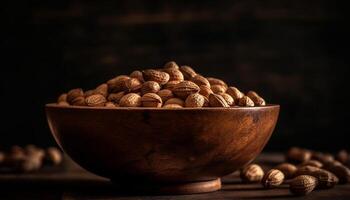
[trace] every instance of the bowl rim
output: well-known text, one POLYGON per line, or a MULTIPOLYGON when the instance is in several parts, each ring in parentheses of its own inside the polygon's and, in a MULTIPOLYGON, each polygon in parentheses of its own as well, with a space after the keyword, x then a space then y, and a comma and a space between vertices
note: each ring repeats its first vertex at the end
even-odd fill
POLYGON ((98 107, 78 106, 71 106, 59 105, 56 103, 49 103, 45 105, 45 108, 51 108, 69 110, 147 110, 158 111, 162 111, 177 110, 175 111, 184 110, 235 110, 254 110, 267 109, 280 108, 280 104, 268 104, 264 106, 245 107, 241 107, 237 106, 225 108, 223 107, 205 107, 195 108, 191 107, 173 108, 164 108, 144 107, 98 107))

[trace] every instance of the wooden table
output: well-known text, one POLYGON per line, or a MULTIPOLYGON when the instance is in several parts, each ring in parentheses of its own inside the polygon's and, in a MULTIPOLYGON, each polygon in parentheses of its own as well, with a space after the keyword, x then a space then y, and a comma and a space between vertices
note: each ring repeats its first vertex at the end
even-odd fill
MULTIPOLYGON (((305 197, 295 197, 289 191, 287 185, 283 185, 277 189, 264 190, 260 184, 245 184, 241 183, 237 173, 235 173, 223 178, 223 187, 220 191, 211 193, 190 195, 159 195, 155 196, 149 195, 136 195, 135 193, 125 192, 114 186, 106 179, 94 175, 84 170, 68 161, 68 168, 64 171, 51 172, 47 171, 30 174, 0 174, 0 199, 53 199, 76 200, 83 200, 87 199, 98 200, 106 199, 111 200, 147 200, 151 199, 158 200, 176 200, 180 199, 189 200, 208 200, 217 199, 217 200, 230 199, 315 199, 319 200, 324 199, 330 199, 334 200, 341 199, 350 199, 350 184, 346 185, 338 185, 333 189, 316 191, 305 197)), ((263 154, 255 161, 261 164, 266 168, 284 160, 281 154, 263 154)))

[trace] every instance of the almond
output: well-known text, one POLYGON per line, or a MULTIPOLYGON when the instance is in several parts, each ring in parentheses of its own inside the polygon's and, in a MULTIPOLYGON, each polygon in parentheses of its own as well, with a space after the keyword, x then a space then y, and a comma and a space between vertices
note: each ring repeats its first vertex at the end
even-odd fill
POLYGON ((195 94, 190 94, 186 99, 185 103, 185 107, 203 107, 203 106, 205 102, 204 96, 202 96, 202 95, 198 93, 193 93, 195 94))
POLYGON ((164 69, 179 69, 179 67, 175 61, 171 61, 167 62, 164 66, 164 69))
POLYGON ((262 168, 259 165, 255 164, 250 164, 242 169, 240 173, 240 178, 241 176, 242 181, 247 182, 260 182, 264 176, 264 172, 262 168))
POLYGON ((283 163, 279 165, 274 168, 277 169, 281 171, 285 176, 286 180, 287 179, 293 178, 295 173, 296 173, 297 169, 298 168, 294 165, 289 163, 283 163))
POLYGON ((169 81, 183 81, 184 79, 184 77, 181 71, 175 68, 168 68, 170 69, 165 69, 165 72, 168 73, 170 78, 169 77, 169 81))
POLYGON ((176 108, 184 108, 180 105, 176 104, 167 104, 162 107, 164 108, 173 108, 171 109, 176 108))
POLYGON ((178 98, 171 98, 165 102, 164 105, 171 104, 176 104, 181 106, 182 108, 184 105, 184 101, 182 99, 178 98))
POLYGON ((220 85, 213 85, 212 84, 211 89, 215 94, 221 94, 226 92, 226 88, 224 86, 220 85))
POLYGON ((191 67, 187 66, 181 66, 180 69, 181 72, 183 73, 185 80, 189 80, 196 75, 196 73, 191 67))
POLYGON ((114 103, 119 103, 120 99, 125 95, 125 93, 123 90, 122 92, 114 93, 109 94, 108 99, 108 101, 110 101, 114 103))
POLYGON ((170 77, 168 73, 159 71, 157 70, 150 69, 142 71, 143 75, 143 77, 145 80, 146 81, 154 81, 160 84, 160 85, 164 85, 165 84, 169 81, 170 77))
POLYGON ((234 104, 234 100, 231 96, 226 93, 221 93, 220 95, 223 97, 229 106, 233 106, 234 104))
POLYGON ((157 93, 161 98, 163 102, 165 102, 169 99, 174 97, 174 96, 171 90, 167 89, 163 89, 161 90, 157 93))
POLYGON ((200 89, 199 93, 208 98, 209 98, 209 95, 214 92, 210 89, 211 88, 205 85, 201 85, 200 88, 200 89))
POLYGON ((139 79, 135 78, 131 78, 125 81, 125 90, 127 93, 132 92, 134 93, 139 91, 141 89, 142 85, 141 81, 139 79))
POLYGON ((107 83, 109 91, 109 92, 114 93, 115 93, 125 90, 125 81, 129 79, 130 79, 130 77, 125 75, 120 75, 108 81, 107 83))
POLYGON ((204 77, 198 74, 195 75, 195 76, 190 79, 190 80, 199 86, 204 85, 210 87, 210 84, 208 80, 204 77))
POLYGON ((92 95, 88 97, 86 97, 85 102, 87 106, 94 107, 99 107, 104 106, 106 102, 106 98, 103 95, 99 94, 95 94, 93 95, 92 95))
POLYGON ((304 195, 308 194, 314 190, 316 188, 317 184, 317 180, 315 177, 307 175, 302 175, 293 179, 291 183, 290 184, 290 190, 293 194, 298 195, 304 195))
POLYGON ((68 103, 71 103, 69 104, 73 105, 73 100, 79 97, 83 97, 84 95, 84 93, 82 89, 80 88, 75 88, 77 89, 73 89, 68 92, 67 95, 66 99, 68 103))
POLYGON ((209 103, 211 107, 229 107, 229 106, 226 101, 223 97, 217 94, 210 94, 209 99, 209 103))
POLYGON ((143 95, 147 93, 156 93, 160 90, 160 86, 157 82, 153 81, 148 81, 144 83, 143 84, 141 88, 141 94, 143 95))
POLYGON ((133 71, 130 75, 130 78, 135 78, 138 79, 142 84, 144 81, 144 80, 142 72, 138 70, 133 71))
POLYGON ((227 93, 231 96, 232 96, 235 101, 237 101, 243 97, 245 95, 235 87, 228 87, 227 91, 225 92, 227 93))
POLYGON ((266 105, 265 100, 259 96, 256 92, 252 91, 249 91, 247 94, 248 97, 253 100, 254 104, 258 106, 262 106, 266 105))
POLYGON ((85 100, 86 99, 82 96, 78 97, 74 99, 73 100, 71 103, 71 105, 78 106, 85 106, 86 105, 85 100))
POLYGON ((105 107, 109 107, 112 108, 116 107, 114 103, 112 102, 106 102, 105 105, 105 107))
POLYGON ((312 155, 312 153, 308 150, 296 147, 293 147, 289 149, 286 155, 286 159, 291 162, 296 163, 302 163, 310 160, 312 155))
POLYGON ((67 95, 68 94, 64 93, 60 95, 57 100, 57 103, 62 102, 66 102, 67 100, 67 95))
POLYGON ((246 96, 242 97, 242 98, 238 100, 238 105, 241 106, 252 107, 254 106, 254 102, 247 96, 246 96))
POLYGON ((135 93, 130 93, 128 94, 127 94, 120 99, 119 106, 122 107, 140 107, 141 105, 141 96, 135 93))
POLYGON ((163 89, 167 89, 172 90, 175 86, 176 85, 181 82, 183 81, 179 81, 177 80, 175 81, 170 81, 163 86, 163 89))
POLYGON ((161 97, 154 93, 147 93, 143 95, 141 99, 142 105, 144 107, 162 107, 162 101, 161 97))
POLYGON ((108 95, 108 85, 105 83, 102 84, 95 88, 95 94, 100 94, 106 98, 108 95))
POLYGON ((225 87, 225 88, 229 87, 227 85, 223 80, 211 77, 207 77, 208 82, 209 80, 210 85, 221 85, 225 87))
POLYGON ((175 95, 179 97, 184 99, 187 98, 188 95, 199 92, 200 88, 194 83, 190 81, 183 81, 174 86, 173 90, 172 90, 175 95))
POLYGON ((279 170, 275 169, 271 169, 271 170, 267 172, 264 176, 262 180, 262 183, 265 188, 273 188, 278 186, 282 184, 284 180, 284 174, 279 170))

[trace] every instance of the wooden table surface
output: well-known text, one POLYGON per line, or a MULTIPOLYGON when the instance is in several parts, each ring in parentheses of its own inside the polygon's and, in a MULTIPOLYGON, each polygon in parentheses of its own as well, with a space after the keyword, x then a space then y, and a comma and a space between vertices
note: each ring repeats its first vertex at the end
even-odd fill
MULTIPOLYGON (((110 200, 147 200, 151 199, 158 200, 207 200, 216 199, 218 200, 231 199, 308 199, 322 200, 323 199, 330 199, 334 200, 341 199, 350 199, 350 184, 344 185, 337 185, 335 188, 327 190, 318 190, 305 197, 295 197, 289 191, 287 185, 282 185, 280 188, 267 190, 262 188, 261 184, 245 184, 241 183, 237 173, 235 173, 223 178, 223 186, 221 190, 216 192, 210 193, 190 195, 139 195, 124 191, 114 186, 106 179, 94 175, 67 161, 68 165, 66 171, 45 171, 29 174, 0 174, 0 199, 53 199, 76 200, 84 200, 86 199, 99 200, 105 199, 110 200)), ((272 166, 283 160, 282 154, 269 154, 262 154, 256 161, 265 167, 272 166)))

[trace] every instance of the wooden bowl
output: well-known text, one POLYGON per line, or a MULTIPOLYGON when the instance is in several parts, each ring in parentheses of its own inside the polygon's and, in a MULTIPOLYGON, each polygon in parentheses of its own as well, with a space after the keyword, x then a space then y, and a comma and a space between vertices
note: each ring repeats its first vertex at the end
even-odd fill
POLYGON ((70 157, 84 168, 98 175, 109 178, 116 182, 125 182, 150 186, 160 192, 173 193, 193 193, 213 191, 220 188, 220 177, 231 173, 253 160, 260 153, 272 134, 278 118, 279 110, 279 105, 271 105, 259 107, 205 108, 158 109, 152 108, 110 108, 100 107, 96 108, 71 106, 65 107, 54 104, 46 104, 46 113, 51 132, 60 146, 70 157))

